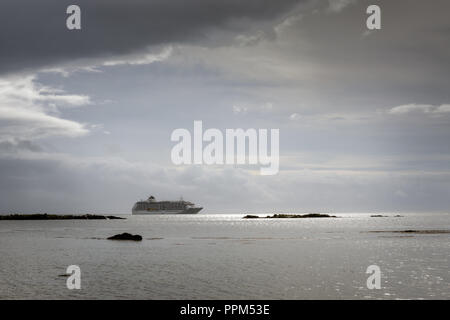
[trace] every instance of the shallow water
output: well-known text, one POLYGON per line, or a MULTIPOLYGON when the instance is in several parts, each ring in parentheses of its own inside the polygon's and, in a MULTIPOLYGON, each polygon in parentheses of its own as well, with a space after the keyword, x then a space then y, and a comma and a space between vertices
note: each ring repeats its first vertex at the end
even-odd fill
POLYGON ((400 218, 371 218, 369 214, 341 214, 339 219, 242 219, 243 215, 197 215, 147 216, 125 216, 127 220, 0 221, 0 299, 226 299, 450 299, 450 234, 370 233, 366 231, 415 229, 422 230, 450 230, 450 214, 406 214, 400 218), (78 265, 81 269, 81 290, 67 290, 66 278, 61 276, 69 265, 78 265), (369 290, 366 285, 368 265, 378 265, 381 270, 381 289, 369 290), (106 241, 106 237, 123 232, 143 235, 143 242, 106 241))

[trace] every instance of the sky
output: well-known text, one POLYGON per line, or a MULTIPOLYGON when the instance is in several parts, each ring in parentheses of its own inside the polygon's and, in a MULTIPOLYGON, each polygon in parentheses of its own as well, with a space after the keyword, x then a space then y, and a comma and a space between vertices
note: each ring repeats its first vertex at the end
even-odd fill
POLYGON ((445 0, 426 1, 410 0, 385 1, 341 0, 266 1, 208 0, 51 1, 2 0, 0 14, 0 213, 130 213, 133 203, 152 194, 158 199, 177 199, 181 196, 203 207, 206 213, 309 212, 448 212, 450 206, 450 3, 445 0), (193 131, 194 120, 202 120, 204 129, 280 129, 280 169, 277 175, 263 176, 254 165, 175 165, 171 160, 171 133, 179 127, 193 131), (81 30, 68 30, 66 8, 75 3, 81 8, 81 30), (368 30, 366 9, 373 3, 381 8, 381 30, 368 30))

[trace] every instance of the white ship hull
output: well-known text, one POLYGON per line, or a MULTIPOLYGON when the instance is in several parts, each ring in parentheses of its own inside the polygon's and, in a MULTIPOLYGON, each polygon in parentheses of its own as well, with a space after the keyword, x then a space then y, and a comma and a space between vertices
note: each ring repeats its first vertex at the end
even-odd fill
POLYGON ((132 213, 134 215, 161 215, 180 214, 195 214, 199 212, 202 208, 187 208, 189 209, 181 210, 157 210, 153 211, 139 210, 133 210, 132 213))

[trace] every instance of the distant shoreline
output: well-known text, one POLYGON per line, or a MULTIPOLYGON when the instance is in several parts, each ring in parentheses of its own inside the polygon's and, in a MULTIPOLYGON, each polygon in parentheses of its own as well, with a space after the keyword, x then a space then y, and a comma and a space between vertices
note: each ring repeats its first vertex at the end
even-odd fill
POLYGON ((109 215, 108 216, 102 215, 87 214, 77 215, 70 214, 66 215, 58 214, 49 214, 43 213, 45 214, 18 214, 0 215, 0 220, 98 220, 121 219, 127 219, 125 218, 109 215))

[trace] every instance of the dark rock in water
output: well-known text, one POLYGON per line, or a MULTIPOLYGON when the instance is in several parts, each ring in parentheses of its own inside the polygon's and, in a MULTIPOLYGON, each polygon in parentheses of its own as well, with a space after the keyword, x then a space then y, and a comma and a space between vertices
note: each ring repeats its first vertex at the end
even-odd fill
MULTIPOLYGON (((369 217, 388 217, 390 216, 380 215, 372 215, 369 217)), ((402 217, 404 216, 398 215, 393 216, 396 217, 402 217)))
POLYGON ((125 240, 140 241, 142 240, 142 236, 138 235, 134 235, 127 233, 123 233, 121 234, 117 234, 106 239, 111 240, 125 240))
POLYGON ((450 230, 401 230, 399 231, 394 231, 392 232, 401 233, 407 233, 424 234, 446 234, 450 233, 450 230))
POLYGON ((449 234, 450 232, 450 230, 413 230, 410 229, 406 230, 393 230, 373 231, 369 231, 367 232, 374 233, 398 233, 417 234, 449 234))
POLYGON ((126 218, 114 216, 106 216, 106 218, 111 219, 126 219, 126 218))
POLYGON ((247 219, 256 219, 261 217, 254 215, 253 215, 247 215, 242 218, 247 219))

